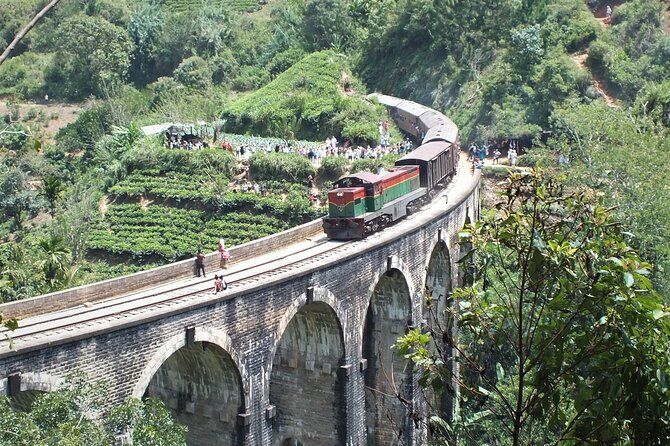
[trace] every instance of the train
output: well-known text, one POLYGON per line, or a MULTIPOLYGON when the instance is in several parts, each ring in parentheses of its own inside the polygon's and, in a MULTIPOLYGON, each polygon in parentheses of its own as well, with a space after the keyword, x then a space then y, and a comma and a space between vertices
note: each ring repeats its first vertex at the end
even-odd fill
POLYGON ((414 102, 380 94, 372 94, 373 98, 387 107, 392 118, 400 129, 421 143, 418 147, 397 160, 394 167, 387 172, 379 175, 368 172, 358 172, 340 178, 328 193, 328 216, 323 219, 323 228, 328 238, 340 240, 361 239, 370 234, 376 232, 414 212, 419 208, 432 200, 435 194, 448 183, 455 173, 458 165, 460 148, 459 128, 444 114, 414 102))

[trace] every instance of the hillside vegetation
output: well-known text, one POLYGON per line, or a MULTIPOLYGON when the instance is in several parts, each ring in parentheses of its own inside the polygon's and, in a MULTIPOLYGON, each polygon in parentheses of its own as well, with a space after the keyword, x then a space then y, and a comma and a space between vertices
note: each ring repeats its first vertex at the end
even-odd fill
POLYGON ((321 140, 336 133, 353 141, 374 142, 378 138, 377 125, 378 120, 389 119, 384 107, 363 101, 356 94, 364 93, 364 88, 360 82, 352 77, 346 57, 331 51, 311 53, 266 85, 233 101, 224 112, 223 116, 228 119, 226 128, 238 133, 248 132, 264 135, 285 136, 289 139, 294 139, 295 135, 314 140, 321 140))

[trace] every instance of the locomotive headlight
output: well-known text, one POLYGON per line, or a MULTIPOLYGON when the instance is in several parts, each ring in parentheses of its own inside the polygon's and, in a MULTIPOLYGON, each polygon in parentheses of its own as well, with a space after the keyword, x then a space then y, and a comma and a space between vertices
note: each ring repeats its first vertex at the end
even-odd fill
POLYGON ((335 195, 338 197, 343 197, 344 195, 344 193, 343 192, 339 192, 335 195))

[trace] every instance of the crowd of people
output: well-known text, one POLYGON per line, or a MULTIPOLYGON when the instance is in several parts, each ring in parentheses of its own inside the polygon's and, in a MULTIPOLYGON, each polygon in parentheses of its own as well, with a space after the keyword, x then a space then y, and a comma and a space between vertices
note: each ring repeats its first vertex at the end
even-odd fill
POLYGON ((508 162, 510 166, 516 166, 519 154, 518 151, 520 149, 518 141, 514 140, 506 140, 499 144, 494 144, 490 142, 485 143, 479 146, 475 143, 471 144, 468 149, 468 160, 472 162, 475 168, 483 168, 485 159, 491 155, 493 164, 499 164, 502 154, 502 150, 506 150, 508 162))
POLYGON ((297 153, 307 158, 315 165, 319 166, 325 157, 340 156, 350 161, 361 159, 378 159, 387 154, 404 154, 414 149, 413 144, 408 138, 401 143, 390 145, 390 137, 383 139, 377 146, 365 145, 353 145, 348 140, 341 144, 334 136, 326 139, 324 143, 317 146, 293 145, 287 141, 273 145, 269 143, 259 146, 241 145, 234 147, 227 141, 220 143, 221 147, 235 153, 239 159, 248 159, 255 153, 262 152, 269 153, 273 152, 280 153, 297 153))
POLYGON ((170 134, 166 139, 166 145, 168 148, 175 149, 196 150, 209 147, 209 143, 206 141, 199 138, 184 138, 179 134, 170 134))

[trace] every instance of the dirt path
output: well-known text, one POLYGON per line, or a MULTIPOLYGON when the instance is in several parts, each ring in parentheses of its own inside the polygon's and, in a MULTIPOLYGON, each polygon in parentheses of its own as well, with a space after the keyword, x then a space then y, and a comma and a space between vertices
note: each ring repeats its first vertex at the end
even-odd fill
POLYGON ((588 71, 590 76, 592 84, 600 96, 604 99, 608 106, 613 107, 618 107, 616 99, 608 90, 605 81, 598 75, 590 71, 589 67, 586 64, 586 60, 588 56, 586 53, 579 53, 571 55, 571 59, 582 69, 588 71))
MULTIPOLYGON (((600 96, 604 99, 608 106, 613 107, 618 107, 617 101, 613 94, 609 90, 606 81, 601 77, 590 70, 586 63, 588 55, 585 53, 577 53, 571 55, 571 59, 582 69, 587 71, 590 76, 592 85, 600 96)), ((626 1, 624 0, 613 0, 602 4, 597 10, 593 11, 594 19, 604 27, 610 27, 610 18, 606 16, 606 9, 608 5, 614 10, 626 1)), ((666 0, 669 4, 670 0, 666 0)))
MULTIPOLYGON (((44 136, 47 140, 52 141, 59 129, 60 129, 71 123, 75 122, 80 112, 84 108, 85 104, 71 104, 54 102, 44 103, 26 102, 16 104, 19 112, 19 121, 29 125, 35 124, 44 132, 44 136)), ((8 103, 8 98, 2 97, 0 100, 0 117, 11 113, 10 107, 8 103)))

